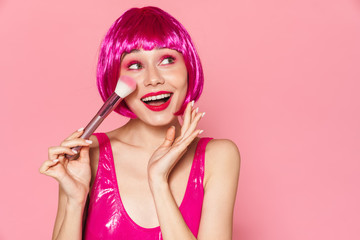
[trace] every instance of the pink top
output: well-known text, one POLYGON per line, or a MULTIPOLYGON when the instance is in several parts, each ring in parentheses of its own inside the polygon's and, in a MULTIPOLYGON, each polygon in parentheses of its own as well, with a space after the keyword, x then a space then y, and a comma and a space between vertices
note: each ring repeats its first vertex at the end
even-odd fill
MULTIPOLYGON (((153 228, 144 228, 136 224, 127 213, 122 203, 117 182, 110 140, 105 133, 96 133, 99 143, 99 148, 100 154, 97 172, 93 187, 90 194, 90 199, 87 219, 84 231, 84 239, 88 240, 109 239, 113 239, 120 240, 124 239, 131 240, 153 240, 162 239, 160 226, 153 228)), ((196 238, 197 237, 201 215, 204 192, 203 186, 205 149, 207 144, 212 138, 201 138, 198 142, 193 161, 184 197, 179 208, 180 211, 187 225, 196 238)))

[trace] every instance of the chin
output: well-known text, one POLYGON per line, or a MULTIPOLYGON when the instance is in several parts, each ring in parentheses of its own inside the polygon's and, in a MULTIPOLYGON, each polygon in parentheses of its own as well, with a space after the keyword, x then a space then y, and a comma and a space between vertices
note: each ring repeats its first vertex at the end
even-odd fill
POLYGON ((177 116, 172 114, 171 115, 167 114, 160 114, 157 116, 153 116, 155 115, 149 116, 148 116, 144 122, 145 122, 150 125, 153 126, 159 127, 164 126, 171 125, 177 118, 177 116))

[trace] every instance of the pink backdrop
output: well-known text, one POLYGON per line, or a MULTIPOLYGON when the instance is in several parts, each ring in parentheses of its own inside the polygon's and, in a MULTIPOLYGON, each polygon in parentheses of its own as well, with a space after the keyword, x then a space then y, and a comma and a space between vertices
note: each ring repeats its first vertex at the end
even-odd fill
MULTIPOLYGON (((249 240, 360 239, 360 156, 359 152, 360 120, 359 82, 360 72, 360 3, 355 0, 246 0, 196 1, 192 0, 172 1, 96 1, 92 0, 32 1, 0 0, 0 71, 3 85, 0 89, 2 119, 0 196, 0 239, 50 239, 57 206, 57 182, 38 173, 38 168, 47 157, 47 147, 58 144, 71 132, 85 125, 102 104, 95 85, 95 68, 99 43, 111 23, 125 10, 133 6, 156 5, 171 13, 183 23, 192 36, 203 62, 206 78, 204 94, 197 104, 207 113, 201 124, 206 136, 232 139, 239 147, 243 159, 234 218, 234 239, 249 240)), ((113 113, 99 130, 105 132, 122 124, 127 120, 113 113)))

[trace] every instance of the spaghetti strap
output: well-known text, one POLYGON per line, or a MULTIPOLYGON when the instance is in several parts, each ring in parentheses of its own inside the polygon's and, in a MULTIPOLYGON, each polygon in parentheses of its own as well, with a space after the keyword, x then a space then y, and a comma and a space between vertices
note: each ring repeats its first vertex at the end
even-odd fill
POLYGON ((201 217, 201 213, 204 195, 204 184, 203 186, 205 163, 205 152, 207 144, 212 138, 201 138, 198 142, 195 152, 192 166, 188 182, 188 184, 182 204, 179 209, 185 221, 189 228, 195 236, 197 236, 201 217))
POLYGON ((98 132, 100 133, 96 133, 92 134, 95 135, 97 137, 99 145, 100 157, 102 154, 101 150, 102 151, 103 151, 105 146, 108 141, 108 139, 105 133, 102 133, 98 132))
POLYGON ((105 133, 94 133, 93 136, 94 134, 97 138, 99 143, 99 158, 98 171, 100 166, 105 163, 107 165, 112 167, 112 163, 110 160, 111 157, 112 159, 112 151, 110 141, 108 137, 105 133))
POLYGON ((196 169, 196 173, 194 177, 196 177, 196 175, 199 179, 199 181, 203 182, 204 177, 205 165, 205 155, 206 147, 209 141, 213 139, 214 138, 205 137, 207 138, 201 138, 198 143, 197 146, 194 157, 195 164, 194 168, 196 169))

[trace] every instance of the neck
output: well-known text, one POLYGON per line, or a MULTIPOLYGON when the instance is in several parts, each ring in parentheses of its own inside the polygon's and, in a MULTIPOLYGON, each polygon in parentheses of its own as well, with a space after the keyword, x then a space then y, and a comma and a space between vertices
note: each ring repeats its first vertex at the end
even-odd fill
POLYGON ((132 119, 127 122, 121 129, 122 129, 121 139, 127 143, 134 146, 143 148, 152 149, 156 149, 162 144, 165 139, 166 133, 171 126, 175 126, 176 132, 175 138, 180 135, 181 130, 181 126, 176 116, 173 121, 166 125, 159 126, 155 126, 149 125, 142 121, 138 119, 132 119))

